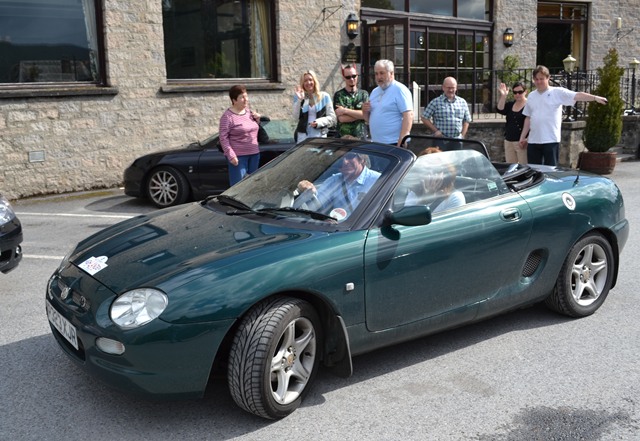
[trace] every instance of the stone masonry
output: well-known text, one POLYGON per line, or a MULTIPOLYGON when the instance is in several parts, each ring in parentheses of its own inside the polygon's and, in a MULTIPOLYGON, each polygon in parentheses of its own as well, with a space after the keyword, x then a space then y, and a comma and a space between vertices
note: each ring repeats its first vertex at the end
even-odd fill
MULTIPOLYGON (((0 192, 12 199, 36 195, 112 187, 121 184, 123 171, 136 157, 149 152, 181 145, 197 139, 203 139, 217 131, 220 116, 229 105, 228 86, 193 92, 165 92, 166 81, 161 2, 154 0, 105 0, 107 69, 109 84, 114 90, 113 94, 6 98, 0 93, 0 192)), ((317 1, 305 0, 299 2, 277 2, 276 23, 278 43, 280 83, 275 88, 259 89, 248 85, 252 108, 275 119, 290 118, 293 89, 303 71, 311 68, 318 74, 322 89, 331 94, 341 86, 340 64, 340 46, 347 43, 344 23, 349 12, 358 12, 359 4, 349 1, 336 3, 339 7, 325 10, 317 1)))
MULTIPOLYGON (((12 199, 44 194, 113 187, 122 184, 122 172, 134 158, 153 151, 178 146, 197 139, 202 139, 217 131, 220 114, 229 106, 228 85, 186 88, 172 87, 166 80, 161 4, 160 0, 104 0, 106 58, 109 87, 100 93, 88 90, 86 94, 70 93, 62 88, 43 94, 12 94, 0 88, 0 192, 12 199)), ((340 60, 341 47, 348 43, 345 31, 345 20, 350 12, 359 13, 360 0, 319 3, 313 0, 276 1, 276 35, 278 46, 278 82, 265 87, 248 84, 252 108, 275 119, 290 118, 293 89, 303 71, 313 69, 318 74, 322 89, 332 94, 341 87, 340 60)), ((637 54, 638 40, 634 33, 624 36, 633 24, 640 21, 638 0, 594 0, 591 7, 589 68, 597 67, 610 46, 617 46, 622 64, 637 54), (615 19, 622 16, 622 32, 616 34, 615 19)), ((494 66, 500 69, 504 55, 518 53, 523 67, 533 65, 535 61, 535 31, 519 42, 521 32, 535 27, 537 0, 522 0, 517 7, 505 0, 495 0, 494 66), (515 30, 516 43, 507 50, 502 44, 502 33, 507 26, 515 30)), ((501 154, 500 126, 486 139, 494 157, 501 154)), ((481 137, 484 129, 480 123, 473 123, 471 134, 476 128, 481 137)))

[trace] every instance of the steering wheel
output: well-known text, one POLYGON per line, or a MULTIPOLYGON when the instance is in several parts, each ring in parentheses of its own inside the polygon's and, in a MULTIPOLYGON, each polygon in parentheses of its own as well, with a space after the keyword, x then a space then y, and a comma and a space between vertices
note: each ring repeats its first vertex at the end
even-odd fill
POLYGON ((317 197, 312 190, 305 190, 296 197, 295 196, 296 191, 294 194, 295 199, 293 202, 292 208, 301 208, 310 210, 317 211, 321 208, 321 204, 317 197))

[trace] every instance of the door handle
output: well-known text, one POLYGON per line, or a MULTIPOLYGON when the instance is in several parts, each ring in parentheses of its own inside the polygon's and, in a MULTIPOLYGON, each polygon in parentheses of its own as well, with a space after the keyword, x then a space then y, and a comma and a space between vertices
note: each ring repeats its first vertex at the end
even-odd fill
POLYGON ((500 216, 503 220, 508 221, 515 221, 520 220, 522 216, 520 210, 517 208, 507 208, 500 213, 500 216))

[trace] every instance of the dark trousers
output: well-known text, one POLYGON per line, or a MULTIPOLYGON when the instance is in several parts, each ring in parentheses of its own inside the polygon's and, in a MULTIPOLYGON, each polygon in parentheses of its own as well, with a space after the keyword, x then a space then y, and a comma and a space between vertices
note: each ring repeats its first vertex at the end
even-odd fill
POLYGON ((554 166, 558 164, 559 148, 559 143, 555 143, 535 144, 529 143, 527 151, 528 163, 548 165, 554 166))

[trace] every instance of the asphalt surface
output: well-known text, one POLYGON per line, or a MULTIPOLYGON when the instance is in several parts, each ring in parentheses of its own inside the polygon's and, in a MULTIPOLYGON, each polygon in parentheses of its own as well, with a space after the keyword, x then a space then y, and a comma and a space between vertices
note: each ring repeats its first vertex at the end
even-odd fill
POLYGON ((265 421, 236 408, 222 379, 215 380, 203 400, 160 402, 140 400, 106 388, 79 369, 61 352, 50 333, 44 306, 46 281, 73 244, 90 234, 125 218, 154 210, 149 204, 127 197, 119 189, 16 201, 15 207, 25 229, 24 258, 17 270, 0 277, 0 440, 253 440, 488 440, 507 441, 536 440, 640 440, 640 290, 636 257, 640 252, 640 162, 622 162, 610 177, 622 188, 632 232, 622 256, 619 282, 601 309, 591 317, 573 320, 553 313, 538 305, 473 325, 355 357, 353 377, 342 379, 322 370, 302 407, 282 421, 265 421))

